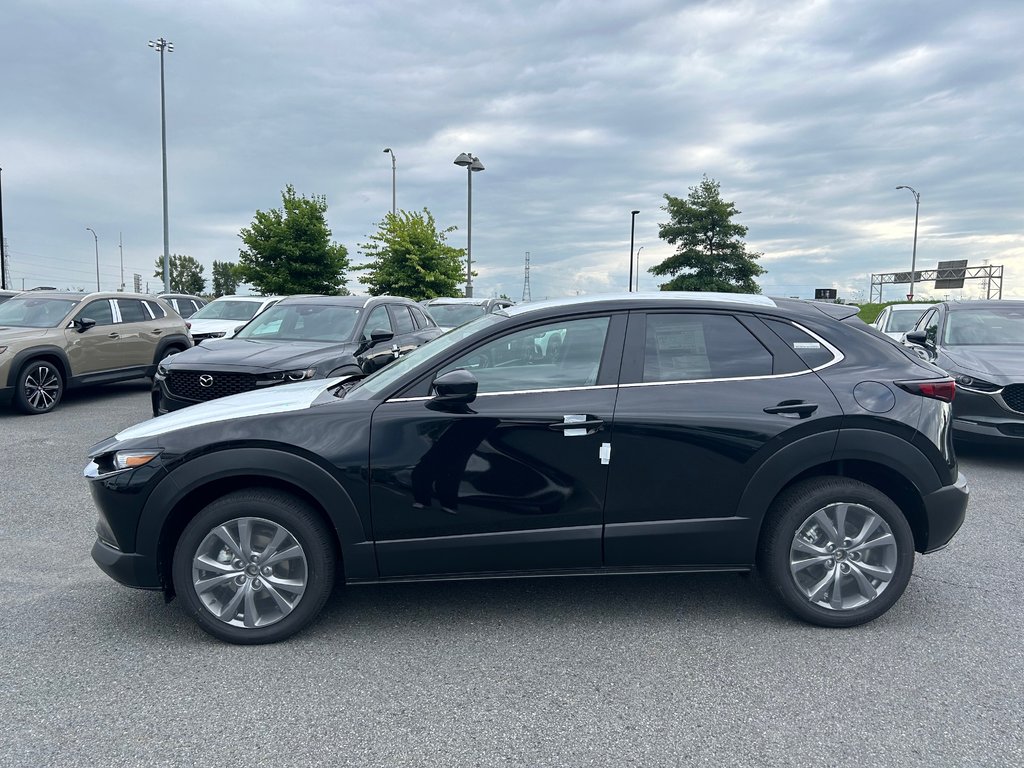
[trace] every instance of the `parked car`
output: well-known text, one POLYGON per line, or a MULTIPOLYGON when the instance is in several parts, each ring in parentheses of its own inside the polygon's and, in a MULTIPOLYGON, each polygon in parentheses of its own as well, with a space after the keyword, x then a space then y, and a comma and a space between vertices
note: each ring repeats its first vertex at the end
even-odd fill
POLYGON ((165 301, 183 318, 190 318, 207 304, 206 300, 197 296, 185 294, 179 294, 167 293, 158 296, 165 301))
POLYGON ((900 341, 906 332, 913 329, 917 322, 927 309, 935 304, 917 303, 907 303, 905 304, 893 304, 884 308, 872 325, 891 338, 900 341))
POLYGON ((11 402, 24 413, 37 414, 49 412, 59 404, 66 390, 82 386, 152 376, 159 361, 192 345, 185 322, 162 301, 151 296, 121 293, 100 293, 26 292, 0 304, 0 401, 11 402))
POLYGON ((18 295, 19 291, 0 290, 0 303, 3 303, 14 296, 18 295))
POLYGON ((156 415, 227 395, 291 382, 373 372, 443 332, 412 301, 399 297, 299 296, 287 298, 261 313, 229 339, 212 339, 161 364, 154 379, 153 408, 156 415))
POLYGON ((937 365, 955 379, 959 390, 952 411, 954 435, 963 439, 989 441, 1004 441, 1024 438, 1024 301, 999 301, 942 302, 931 308, 906 335, 906 342, 918 350, 923 358, 937 365))
POLYGON ((510 300, 494 298, 437 298, 426 300, 421 303, 441 328, 445 330, 464 324, 480 316, 512 306, 514 304, 510 300))
POLYGON ((321 609, 338 575, 350 584, 427 579, 759 569, 785 605, 808 622, 835 627, 869 622, 894 605, 910 579, 915 554, 944 548, 963 522, 969 493, 948 433, 955 384, 943 372, 859 322, 848 307, 729 294, 663 294, 588 297, 520 305, 459 327, 367 377, 303 382, 199 405, 134 426, 94 446, 85 474, 99 514, 93 560, 124 585, 176 594, 204 630, 231 643, 264 643, 283 639, 307 625, 321 609), (540 355, 538 339, 561 337, 558 351, 540 355))
POLYGON ((281 300, 283 296, 271 296, 263 297, 226 295, 215 299, 189 317, 189 322, 193 340, 198 344, 208 339, 229 337, 240 327, 256 316, 281 300))

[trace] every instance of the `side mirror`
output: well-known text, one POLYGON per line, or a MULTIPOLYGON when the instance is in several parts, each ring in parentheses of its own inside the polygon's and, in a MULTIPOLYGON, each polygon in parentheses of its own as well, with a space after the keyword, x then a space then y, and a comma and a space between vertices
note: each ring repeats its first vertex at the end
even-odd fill
POLYGON ((72 320, 75 327, 76 332, 83 333, 96 325, 96 321, 92 319, 82 317, 84 318, 72 320))
POLYGON ((929 346, 928 335, 926 331, 920 330, 913 330, 907 332, 904 337, 905 341, 911 344, 922 346, 929 346))
POLYGON ((241 329, 245 327, 244 323, 243 325, 238 326, 233 329, 232 334, 233 335, 238 333, 241 329))
POLYGON ((370 332, 370 346, 373 346, 382 342, 391 340, 395 334, 391 331, 380 329, 375 329, 370 332))
POLYGON ((478 389, 478 379, 469 371, 462 368, 443 374, 435 379, 433 383, 434 396, 431 400, 431 404, 437 407, 446 408, 452 406, 464 406, 476 400, 478 389))

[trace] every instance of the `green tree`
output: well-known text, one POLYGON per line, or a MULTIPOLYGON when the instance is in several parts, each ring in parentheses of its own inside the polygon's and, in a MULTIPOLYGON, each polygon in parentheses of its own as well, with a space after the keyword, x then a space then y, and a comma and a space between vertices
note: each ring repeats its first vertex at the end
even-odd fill
MULTIPOLYGON (((171 254, 169 259, 170 263, 170 292, 199 295, 205 290, 204 266, 191 256, 180 254, 171 254)), ((164 273, 164 261, 162 256, 156 257, 154 277, 163 279, 164 273)))
POLYGON ((686 200, 665 194, 666 204, 663 208, 670 216, 670 222, 659 225, 659 236, 669 243, 678 246, 675 254, 649 269, 651 274, 673 276, 659 287, 663 290, 677 290, 760 293, 760 288, 754 279, 766 271, 755 262, 763 253, 747 252, 743 240, 748 228, 733 222, 732 218, 740 213, 733 203, 721 200, 719 183, 704 176, 700 184, 691 188, 686 200))
POLYGON ((359 245, 362 251, 372 261, 356 268, 368 272, 363 279, 371 295, 398 295, 417 300, 439 297, 454 297, 463 295, 458 285, 465 283, 464 263, 465 250, 446 245, 446 236, 457 228, 453 226, 439 231, 434 218, 428 209, 424 208, 422 212, 400 211, 396 214, 387 214, 376 232, 368 237, 371 242, 359 245))
POLYGON ((237 263, 225 261, 220 261, 214 260, 212 266, 211 274, 212 282, 212 293, 215 298, 225 295, 232 295, 236 293, 238 285, 241 281, 239 275, 239 271, 237 263))
POLYGON ((324 196, 305 197, 297 195, 293 186, 289 184, 282 194, 282 208, 265 211, 257 210, 251 225, 242 229, 239 235, 246 247, 240 250, 240 259, 237 270, 239 279, 249 283, 265 295, 279 294, 284 295, 303 293, 333 295, 345 292, 346 274, 349 264, 347 248, 331 240, 331 231, 326 222, 327 202, 324 196))

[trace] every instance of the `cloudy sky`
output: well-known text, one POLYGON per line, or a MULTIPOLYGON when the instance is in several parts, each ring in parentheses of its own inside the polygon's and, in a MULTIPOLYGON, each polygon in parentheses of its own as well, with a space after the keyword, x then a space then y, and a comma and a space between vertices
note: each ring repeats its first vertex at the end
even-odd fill
MULTIPOLYGON (((128 288, 136 271, 154 292, 153 261, 162 252, 159 57, 146 43, 161 36, 175 43, 166 60, 170 249, 205 262, 237 259, 240 231, 259 209, 279 208, 281 189, 292 183, 301 195, 326 195, 334 238, 360 263, 360 246, 391 206, 391 146, 397 158, 397 204, 401 210, 429 208, 456 247, 466 246, 467 172, 451 162, 461 151, 478 155, 487 170, 473 175, 473 249, 476 295, 522 296, 524 254, 530 252, 532 298, 627 288, 631 210, 637 209, 635 240, 643 270, 673 252, 657 235, 666 193, 682 197, 705 175, 720 182, 723 198, 736 202, 749 250, 763 252, 761 286, 768 295, 811 296, 815 287, 836 287, 843 298, 868 300, 871 273, 910 269, 915 206, 908 184, 921 194, 917 267, 957 258, 1005 266, 1004 297, 1024 297, 1024 6, 1017 0, 838 1, 536 0, 394 0, 390 2, 229 0, 202 2, 4 0, 0 20, 0 151, 4 226, 13 286, 96 287, 93 229, 98 233, 101 286, 112 290, 121 283, 119 236, 128 288)), ((643 271, 640 287, 655 289, 659 279, 643 271)), ((968 281, 964 295, 979 295, 982 281, 968 281)), ((887 286, 885 299, 897 299, 907 287, 887 286)))

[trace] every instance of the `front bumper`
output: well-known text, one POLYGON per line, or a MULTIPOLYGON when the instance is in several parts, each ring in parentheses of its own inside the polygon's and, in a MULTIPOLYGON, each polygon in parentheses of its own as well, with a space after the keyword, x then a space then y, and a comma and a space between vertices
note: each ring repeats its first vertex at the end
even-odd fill
POLYGON ((1010 408, 1000 393, 984 393, 971 390, 964 387, 958 387, 953 406, 953 420, 952 425, 955 437, 970 440, 1003 440, 1024 439, 1024 414, 1010 408))
POLYGON ((944 487, 923 497, 924 506, 928 525, 927 538, 923 552, 930 553, 944 548, 958 531, 964 522, 969 498, 969 489, 966 475, 960 472, 954 485, 944 487))
POLYGON ((164 588, 160 581, 155 559, 136 553, 125 553, 110 546, 98 538, 90 551, 94 561, 102 571, 119 583, 136 589, 159 590, 164 588))

